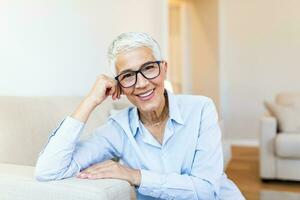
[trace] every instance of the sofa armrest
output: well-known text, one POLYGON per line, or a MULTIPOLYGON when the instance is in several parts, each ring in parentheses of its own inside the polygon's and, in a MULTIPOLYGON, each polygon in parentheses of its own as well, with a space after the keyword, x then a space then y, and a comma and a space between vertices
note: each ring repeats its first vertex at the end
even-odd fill
POLYGON ((276 167, 275 148, 274 144, 277 132, 277 122, 275 118, 271 116, 263 116, 260 120, 260 174, 261 178, 266 179, 271 179, 276 177, 276 167))
POLYGON ((131 187, 129 183, 121 180, 111 179, 91 180, 75 178, 75 177, 57 181, 43 182, 39 182, 34 179, 34 167, 6 164, 0 164, 0 199, 11 200, 41 200, 39 199, 48 200, 64 200, 68 199, 77 200, 103 200, 111 200, 124 199, 128 200, 135 199, 135 193, 133 187, 131 187))

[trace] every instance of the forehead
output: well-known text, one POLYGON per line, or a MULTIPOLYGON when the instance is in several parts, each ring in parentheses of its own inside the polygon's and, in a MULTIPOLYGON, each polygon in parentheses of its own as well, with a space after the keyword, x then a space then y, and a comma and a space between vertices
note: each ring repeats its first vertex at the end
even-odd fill
POLYGON ((141 48, 134 49, 132 50, 121 54, 116 57, 116 67, 117 73, 119 73, 126 70, 135 70, 139 69, 140 66, 146 62, 150 61, 154 61, 155 59, 151 49, 146 47, 139 47, 141 48))

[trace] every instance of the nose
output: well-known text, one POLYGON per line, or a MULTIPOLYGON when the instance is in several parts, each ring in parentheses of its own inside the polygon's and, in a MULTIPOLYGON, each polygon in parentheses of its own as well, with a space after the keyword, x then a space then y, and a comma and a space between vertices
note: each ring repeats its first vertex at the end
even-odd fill
POLYGON ((138 88, 142 88, 146 86, 149 82, 141 73, 137 73, 137 81, 135 87, 138 88))

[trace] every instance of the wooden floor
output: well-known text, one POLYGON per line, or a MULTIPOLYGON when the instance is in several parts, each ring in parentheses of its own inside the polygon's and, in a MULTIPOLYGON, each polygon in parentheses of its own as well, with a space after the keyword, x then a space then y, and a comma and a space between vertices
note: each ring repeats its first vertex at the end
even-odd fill
POLYGON ((227 168, 226 173, 231 180, 233 180, 242 192, 247 200, 259 200, 259 192, 262 190, 272 190, 281 191, 300 192, 300 182, 273 181, 267 182, 261 182, 259 175, 259 153, 258 148, 254 147, 244 147, 232 146, 232 158, 227 168))

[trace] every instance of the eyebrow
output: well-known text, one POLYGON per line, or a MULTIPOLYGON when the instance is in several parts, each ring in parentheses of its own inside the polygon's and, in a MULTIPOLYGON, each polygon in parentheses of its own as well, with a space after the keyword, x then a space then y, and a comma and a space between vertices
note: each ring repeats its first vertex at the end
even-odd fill
POLYGON ((128 69, 124 70, 119 73, 119 75, 122 74, 129 72, 134 72, 134 70, 128 69))
POLYGON ((156 62, 154 61, 148 61, 144 63, 136 70, 127 69, 120 72, 118 75, 128 72, 134 72, 140 69, 144 66, 151 63, 156 62))

